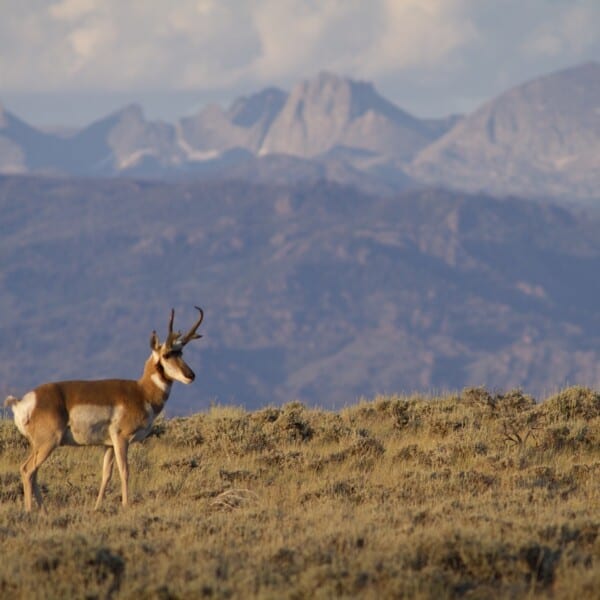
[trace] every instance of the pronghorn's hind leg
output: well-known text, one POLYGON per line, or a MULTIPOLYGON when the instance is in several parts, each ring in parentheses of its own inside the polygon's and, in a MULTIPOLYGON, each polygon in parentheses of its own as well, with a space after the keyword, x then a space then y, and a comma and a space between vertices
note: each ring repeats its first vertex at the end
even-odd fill
POLYGON ((47 512, 44 505, 40 489, 37 481, 38 471, 37 469, 33 472, 32 479, 32 483, 33 493, 39 508, 44 512, 47 512))
POLYGON ((94 510, 98 510, 104 496, 107 485, 111 478, 113 470, 114 460, 114 450, 112 446, 108 446, 104 455, 103 466, 102 481, 94 510))
POLYGON ((30 475, 31 468, 30 470, 29 464, 33 462, 35 457, 35 451, 32 450, 31 454, 27 458, 20 467, 20 471, 22 478, 25 510, 30 513, 32 506, 32 479, 30 475))
POLYGON ((35 496, 38 507, 45 512, 45 509, 37 481, 37 472, 39 468, 52 452, 59 444, 59 440, 49 440, 41 444, 33 447, 30 455, 20 467, 23 482, 25 511, 30 512, 32 508, 32 492, 35 496))

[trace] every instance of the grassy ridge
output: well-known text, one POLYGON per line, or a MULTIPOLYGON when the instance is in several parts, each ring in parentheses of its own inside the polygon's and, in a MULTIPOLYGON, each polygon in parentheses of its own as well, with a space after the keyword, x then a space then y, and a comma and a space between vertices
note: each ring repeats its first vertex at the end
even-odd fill
POLYGON ((103 508, 96 514, 92 510, 100 479, 102 452, 99 448, 60 448, 39 471, 49 515, 24 515, 18 466, 26 454, 26 444, 11 422, 0 421, 0 596, 16 598, 80 597, 119 598, 259 597, 263 598, 342 597, 472 598, 509 597, 588 598, 600 590, 600 395, 584 388, 570 388, 538 405, 522 393, 492 394, 480 388, 441 398, 380 397, 335 413, 307 408, 297 403, 250 412, 235 408, 215 407, 205 414, 159 422, 151 439, 131 447, 133 506, 125 512, 120 508, 116 473, 103 508))

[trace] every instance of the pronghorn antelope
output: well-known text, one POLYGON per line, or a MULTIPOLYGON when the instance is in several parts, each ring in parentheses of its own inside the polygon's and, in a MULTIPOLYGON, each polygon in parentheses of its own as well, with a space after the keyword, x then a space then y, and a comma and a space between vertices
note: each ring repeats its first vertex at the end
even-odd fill
POLYGON ((63 445, 100 445, 106 447, 103 464, 102 480, 95 508, 99 507, 112 474, 115 457, 121 481, 123 507, 128 505, 128 447, 131 442, 143 440, 150 433, 154 419, 161 411, 169 396, 172 382, 176 380, 189 385, 196 376, 183 359, 182 350, 187 343, 202 336, 196 332, 203 319, 203 309, 196 307, 200 316, 186 335, 173 331, 174 310, 171 311, 167 339, 161 344, 155 330, 150 339, 151 354, 145 364, 140 380, 125 380, 69 381, 43 384, 18 399, 9 395, 4 406, 11 406, 18 429, 31 443, 31 453, 20 468, 23 483, 25 509, 29 512, 32 506, 32 491, 40 508, 45 511, 37 481, 38 469, 56 447, 63 445))

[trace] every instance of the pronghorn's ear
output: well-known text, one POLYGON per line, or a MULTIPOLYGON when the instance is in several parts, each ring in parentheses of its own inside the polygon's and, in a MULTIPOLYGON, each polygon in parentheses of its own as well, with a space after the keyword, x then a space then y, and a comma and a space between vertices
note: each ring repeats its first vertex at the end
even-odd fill
POLYGON ((153 331, 150 340, 150 346, 153 351, 158 351, 160 348, 160 342, 158 337, 156 331, 153 331))

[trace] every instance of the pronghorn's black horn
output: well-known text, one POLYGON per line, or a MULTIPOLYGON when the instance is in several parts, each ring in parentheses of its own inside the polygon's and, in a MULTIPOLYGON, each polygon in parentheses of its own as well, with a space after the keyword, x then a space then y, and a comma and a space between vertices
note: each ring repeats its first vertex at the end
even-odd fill
POLYGON ((169 322, 168 327, 168 332, 167 337, 165 341, 165 345, 167 348, 171 348, 176 339, 182 334, 179 332, 173 332, 174 316, 175 312, 173 308, 171 310, 169 322))
POLYGON ((199 306, 194 307, 200 312, 199 316, 197 320, 190 330, 186 335, 182 337, 181 341, 183 346, 193 339, 198 339, 202 337, 202 335, 196 333, 197 328, 199 327, 203 320, 204 314, 203 310, 199 306))

